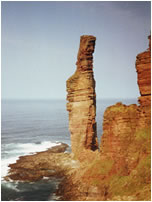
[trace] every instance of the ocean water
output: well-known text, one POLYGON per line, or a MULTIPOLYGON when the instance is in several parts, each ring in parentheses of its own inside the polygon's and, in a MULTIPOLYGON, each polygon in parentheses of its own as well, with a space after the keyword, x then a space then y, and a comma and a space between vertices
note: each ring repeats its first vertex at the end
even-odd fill
MULTIPOLYGON (((66 101, 62 100, 49 100, 45 101, 35 100, 31 101, 25 100, 3 100, 1 105, 2 111, 1 136, 1 178, 2 176, 1 185, 1 201, 54 201, 59 199, 55 195, 56 189, 61 179, 44 179, 38 182, 31 183, 15 182, 7 182, 2 178, 7 175, 8 169, 8 165, 11 163, 15 163, 19 156, 33 154, 36 152, 47 150, 47 149, 60 143, 60 142, 67 143, 70 147, 70 134, 68 128, 68 113, 66 110, 66 101)), ((117 99, 111 99, 107 100, 97 100, 97 127, 98 141, 100 142, 102 131, 102 120, 104 111, 106 107, 116 103, 116 102, 121 101, 125 104, 130 104, 137 103, 136 99, 123 100, 117 99)))

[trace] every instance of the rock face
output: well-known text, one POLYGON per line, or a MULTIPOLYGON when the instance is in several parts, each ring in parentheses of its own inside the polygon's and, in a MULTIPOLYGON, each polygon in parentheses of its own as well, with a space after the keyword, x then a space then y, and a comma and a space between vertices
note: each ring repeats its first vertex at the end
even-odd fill
POLYGON ((149 48, 144 52, 137 55, 136 60, 136 67, 138 78, 138 83, 141 96, 147 96, 151 95, 151 51, 150 46, 151 40, 151 36, 147 37, 149 38, 149 48))
MULTIPOLYGON (((131 180, 132 185, 137 183, 137 186, 139 186, 133 194, 128 190, 127 194, 131 194, 133 196, 132 200, 139 199, 144 199, 143 194, 147 195, 150 199, 150 170, 151 162, 150 164, 151 146, 151 136, 150 132, 151 128, 151 48, 151 36, 149 36, 149 48, 144 52, 137 55, 136 62, 136 66, 138 81, 139 88, 141 96, 138 98, 139 106, 135 105, 135 104, 127 106, 120 103, 114 105, 107 108, 104 114, 103 127, 103 134, 101 140, 101 144, 100 149, 101 157, 104 161, 107 159, 111 159, 114 163, 113 167, 111 172, 115 173, 115 175, 124 177, 129 176, 126 178, 131 180), (141 171, 138 170, 142 168, 145 175, 143 178, 141 171), (136 181, 133 180, 136 178, 136 181)), ((111 179, 111 188, 114 193, 114 183, 111 179)), ((117 188, 119 186, 118 184, 122 182, 118 180, 117 188)), ((121 191, 123 187, 123 182, 120 188, 121 191)), ((129 190, 131 186, 128 185, 129 190)), ((112 201, 115 198, 111 198, 112 201)), ((124 186, 125 190, 127 188, 124 186)), ((122 194, 118 194, 119 196, 122 194)))
POLYGON ((144 52, 137 55, 136 60, 136 67, 138 78, 138 83, 141 96, 140 96, 138 100, 140 105, 140 118, 139 123, 140 127, 148 127, 151 123, 151 85, 151 36, 149 36, 149 48, 144 52))
POLYGON ((17 163, 9 165, 11 169, 6 179, 29 181, 34 181, 42 179, 44 177, 65 177, 59 186, 57 194, 61 196, 60 201, 151 201, 151 112, 151 108, 150 104, 151 100, 150 82, 151 60, 150 48, 143 53, 137 55, 136 66, 138 77, 138 82, 141 95, 139 98, 139 107, 135 104, 127 106, 121 103, 117 103, 107 108, 104 114, 103 127, 103 133, 101 143, 100 152, 98 151, 96 131, 95 112, 96 108, 95 89, 95 82, 93 76, 92 56, 94 49, 95 41, 95 37, 91 36, 81 36, 80 47, 78 54, 77 69, 74 75, 67 80, 68 101, 67 108, 69 112, 69 124, 71 135, 72 150, 75 155, 64 153, 68 145, 63 144, 44 152, 40 152, 35 155, 20 157, 17 163), (79 161, 74 161, 76 155, 79 161))
POLYGON ((74 154, 78 156, 79 152, 87 149, 95 151, 98 147, 97 139, 96 126, 96 101, 95 86, 95 82, 93 72, 93 55, 95 46, 95 42, 96 38, 93 36, 83 35, 85 36, 81 36, 79 49, 77 59, 76 66, 77 64, 77 69, 75 73, 67 81, 67 93, 68 91, 67 100, 69 101, 67 104, 67 109, 69 112, 69 128, 71 135, 71 147, 74 154))
POLYGON ((138 124, 137 120, 138 120, 139 115, 138 106, 134 104, 132 105, 127 106, 121 103, 117 103, 116 105, 111 106, 107 108, 104 114, 103 127, 103 132, 101 146, 101 155, 112 159, 115 163, 115 167, 117 171, 121 169, 123 173, 127 175, 130 171, 130 169, 129 169, 131 161, 128 162, 128 148, 134 138, 134 135, 136 131, 138 124), (122 170, 122 168, 127 168, 122 170))
POLYGON ((119 155, 118 149, 119 150, 120 149, 119 145, 123 145, 122 146, 121 150, 123 151, 127 142, 129 143, 127 140, 131 141, 133 137, 133 134, 140 129, 150 127, 151 123, 151 48, 150 50, 151 44, 151 36, 149 36, 149 48, 144 52, 137 55, 136 62, 136 67, 138 79, 138 83, 141 96, 139 98, 139 106, 135 105, 133 105, 127 106, 120 103, 117 103, 116 105, 108 107, 105 112, 104 114, 103 129, 103 134, 102 139, 101 150, 103 153, 106 149, 108 151, 109 155, 117 157, 115 156, 119 155), (123 140, 120 140, 122 136, 123 140), (122 142, 120 141, 124 141, 124 143, 122 142))
MULTIPOLYGON (((151 82, 150 74, 151 60, 150 48, 142 54, 137 55, 136 66, 138 77, 138 83, 141 95, 139 98, 139 105, 133 104, 128 106, 121 103, 117 103, 114 105, 107 108, 104 114, 103 127, 103 134, 101 140, 100 152, 96 151, 91 153, 88 149, 85 154, 78 170, 61 184, 61 189, 64 195, 63 200, 90 201, 145 201, 151 200, 151 124, 151 110, 150 106, 151 98, 151 92, 150 88, 151 82)), ((79 147, 81 141, 75 137, 82 137, 80 131, 79 133, 75 132, 74 125, 70 127, 73 134, 78 136, 73 136, 74 150, 76 152, 76 146, 79 147)), ((71 111, 71 124, 78 118, 73 117, 77 115, 75 108, 69 107, 71 111)), ((74 99, 75 91, 74 94, 70 93, 71 98, 74 99)), ((78 66, 78 71, 83 71, 78 66)), ((79 87, 79 82, 74 85, 79 87)), ((79 113, 79 118, 83 116, 79 113)), ((81 121, 81 125, 80 127, 84 127, 81 121)), ((84 153, 80 153, 82 158, 84 153)), ((82 144, 82 147, 86 144, 82 144)))

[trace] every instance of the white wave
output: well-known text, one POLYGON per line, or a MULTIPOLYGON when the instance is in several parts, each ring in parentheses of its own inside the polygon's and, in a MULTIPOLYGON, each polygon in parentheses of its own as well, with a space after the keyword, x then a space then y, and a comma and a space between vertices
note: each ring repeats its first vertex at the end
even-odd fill
POLYGON ((32 144, 34 143, 20 144, 18 145, 18 149, 20 149, 23 151, 21 152, 30 153, 34 153, 42 151, 46 151, 45 150, 60 144, 61 143, 54 143, 47 141, 45 141, 40 144, 34 144, 36 143, 32 144))
POLYGON ((9 169, 8 165, 11 164, 15 163, 18 158, 16 155, 15 157, 5 158, 6 159, 1 159, 1 176, 3 180, 3 176, 4 178, 8 173, 9 169))
POLYGON ((62 144, 57 142, 55 143, 48 141, 44 141, 39 144, 33 143, 16 143, 6 144, 5 146, 5 150, 3 146, 3 151, 6 153, 5 158, 2 158, 1 161, 1 175, 3 181, 5 179, 3 179, 8 173, 9 169, 8 165, 16 162, 16 161, 19 157, 20 156, 31 155, 37 152, 45 151, 46 150, 57 145, 58 145, 62 144))
POLYGON ((42 141, 44 142, 36 143, 14 143, 6 144, 2 145, 3 151, 4 149, 6 153, 8 153, 13 150, 13 153, 15 153, 14 149, 15 150, 16 150, 18 154, 19 150, 21 150, 23 152, 34 152, 43 151, 47 149, 57 145, 62 143, 55 142, 55 143, 48 141, 42 141))

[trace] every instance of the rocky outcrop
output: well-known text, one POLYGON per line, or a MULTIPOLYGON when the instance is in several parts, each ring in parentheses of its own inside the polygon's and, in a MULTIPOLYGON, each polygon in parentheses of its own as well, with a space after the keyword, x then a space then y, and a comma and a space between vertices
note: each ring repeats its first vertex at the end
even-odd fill
POLYGON ((146 51, 141 53, 137 55, 136 60, 136 67, 138 78, 138 84, 140 92, 140 93, 142 97, 151 95, 151 51, 150 46, 151 40, 151 36, 147 37, 149 38, 149 47, 146 51))
POLYGON ((55 177, 57 178, 61 178, 66 176, 66 173, 71 172, 78 167, 79 167, 79 165, 78 161, 73 160, 72 155, 69 153, 64 153, 68 147, 68 145, 62 143, 59 145, 55 146, 51 148, 46 151, 36 153, 36 154, 18 157, 20 158, 15 162, 17 163, 11 164, 9 165, 10 169, 8 174, 5 178, 5 180, 9 181, 9 180, 29 182, 39 181, 39 180, 47 178, 50 179, 55 177))
POLYGON ((137 56, 136 66, 138 75, 138 82, 141 95, 139 99, 139 105, 133 104, 128 106, 121 103, 117 103, 114 105, 107 108, 104 114, 103 127, 103 132, 101 140, 100 152, 94 152, 86 154, 77 171, 60 185, 60 190, 62 190, 63 196, 63 200, 68 200, 87 201, 96 200, 103 201, 107 200, 113 201, 150 200, 151 196, 151 174, 150 170, 151 166, 151 134, 150 115, 151 111, 150 106, 151 95, 150 88, 150 48, 147 51, 138 55, 137 56))
POLYGON ((85 36, 81 36, 79 49, 77 59, 77 69, 75 73, 67 81, 67 93, 68 91, 67 100, 69 101, 67 104, 67 109, 69 112, 69 128, 71 135, 71 145, 72 151, 74 155, 78 156, 80 152, 87 149, 95 151, 98 147, 97 139, 96 126, 96 101, 95 86, 95 82, 93 72, 93 55, 95 46, 95 42, 96 38, 93 36, 83 35, 85 36))
MULTIPOLYGON (((135 105, 136 104, 127 106, 121 103, 117 103, 116 105, 111 106, 107 108, 104 114, 103 127, 103 132, 101 146, 101 152, 106 153, 113 158, 117 158, 122 155, 124 157, 123 153, 127 150, 126 149, 134 137, 135 132, 136 132, 140 129, 142 129, 150 127, 151 121, 151 51, 150 44, 148 50, 144 52, 137 55, 136 62, 136 67, 138 79, 138 83, 141 96, 139 98, 139 106, 135 105)), ((149 41, 151 38, 149 35, 149 41)))
MULTIPOLYGON (((150 199, 150 168, 151 140, 151 136, 150 132, 151 128, 151 56, 150 41, 149 43, 149 48, 144 52, 137 55, 136 62, 136 66, 138 81, 139 88, 141 96, 138 98, 139 104, 138 106, 134 104, 128 106, 118 103, 112 106, 108 107, 104 113, 103 128, 103 134, 101 140, 101 144, 100 148, 101 154, 101 159, 105 160, 110 158, 114 163, 111 172, 113 172, 113 176, 121 176, 124 180, 128 175, 127 180, 133 178, 131 182, 135 184, 135 182, 139 186, 136 190, 137 192, 135 195, 128 190, 128 195, 130 194, 134 197, 130 200, 135 200, 139 199, 144 200, 143 194, 146 194, 150 199), (139 167, 141 167, 145 173, 145 179, 142 179, 142 174, 139 170, 139 167), (138 183, 133 180, 138 178, 138 183), (141 192, 142 194, 138 194, 141 192)), ((114 185, 111 179, 111 188, 114 193, 114 185)), ((123 184, 126 183, 122 183, 121 187, 119 187, 122 191, 123 184)), ((120 184, 121 182, 118 177, 117 179, 120 184)), ((114 195, 122 196, 118 193, 114 195)), ((149 42, 151 38, 149 35, 149 42)), ((115 200, 112 197, 111 200, 115 200)), ((128 184, 128 189, 130 188, 128 184)), ((120 197, 121 201, 123 199, 120 197)))
POLYGON ((136 67, 138 78, 138 84, 141 96, 140 96, 138 100, 140 105, 140 109, 139 107, 140 113, 139 125, 141 128, 148 127, 151 123, 151 36, 149 36, 149 48, 144 52, 137 55, 136 60, 136 67))
POLYGON ((124 174, 128 175, 130 171, 130 166, 131 161, 128 161, 128 148, 132 141, 133 141, 136 130, 138 125, 138 121, 139 115, 138 106, 134 104, 132 105, 127 106, 121 103, 117 103, 116 105, 111 106, 107 108, 104 114, 103 125, 103 132, 101 144, 100 148, 102 157, 107 157, 112 159, 115 163, 115 168, 117 171, 121 170, 124 174), (126 169, 122 169, 122 167, 124 168, 126 169))
POLYGON ((69 126, 71 134, 71 138, 72 150, 75 155, 66 153, 60 153, 65 151, 66 145, 58 146, 46 152, 41 152, 32 156, 26 156, 22 157, 14 164, 9 165, 11 169, 6 179, 29 181, 41 180, 44 177, 65 177, 60 184, 57 193, 62 201, 151 201, 151 116, 150 118, 151 111, 150 104, 151 100, 150 83, 150 66, 151 68, 150 48, 143 53, 137 55, 136 66, 138 77, 138 82, 141 95, 139 98, 139 105, 134 104, 127 106, 121 103, 117 103, 107 108, 104 114, 103 127, 103 133, 101 141, 100 152, 98 150, 96 133, 95 110, 95 82, 93 76, 92 54, 93 54, 95 42, 95 37, 91 36, 81 36, 80 47, 78 54, 77 69, 74 75, 67 80, 68 101, 67 108, 69 112, 69 126), (77 157, 80 161, 74 161, 77 157))
POLYGON ((151 174, 150 170, 151 166, 151 141, 150 134, 151 130, 150 121, 150 101, 151 97, 150 86, 150 57, 148 56, 150 53, 150 48, 145 52, 138 55, 136 65, 138 76, 138 82, 141 94, 139 101, 139 105, 133 104, 128 106, 121 103, 116 104, 107 108, 104 114, 103 127, 103 133, 101 141, 100 151, 87 153, 89 150, 85 153, 85 156, 81 153, 82 160, 80 166, 77 171, 67 178, 60 185, 60 190, 63 196, 62 200, 92 201, 90 200, 109 201, 123 201, 150 200, 151 196, 151 174))

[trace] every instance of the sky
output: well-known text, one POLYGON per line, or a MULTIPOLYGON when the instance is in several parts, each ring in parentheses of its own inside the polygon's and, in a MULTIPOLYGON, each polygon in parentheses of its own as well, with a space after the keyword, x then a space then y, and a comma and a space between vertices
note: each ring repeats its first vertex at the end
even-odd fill
POLYGON ((148 48, 148 40, 147 38, 150 33, 151 27, 151 3, 147 1, 126 1, 113 2, 107 1, 87 2, 83 1, 59 2, 48 1, 44 2, 34 1, 36 2, 22 1, 3 1, 1 4, 1 37, 2 68, 1 73, 2 99, 66 99, 66 80, 76 71, 76 66, 77 54, 81 35, 92 35, 96 36, 96 45, 94 55, 94 75, 96 82, 96 89, 97 99, 114 98, 136 98, 140 95, 137 83, 137 75, 135 67, 135 62, 137 54, 144 51, 148 48))

